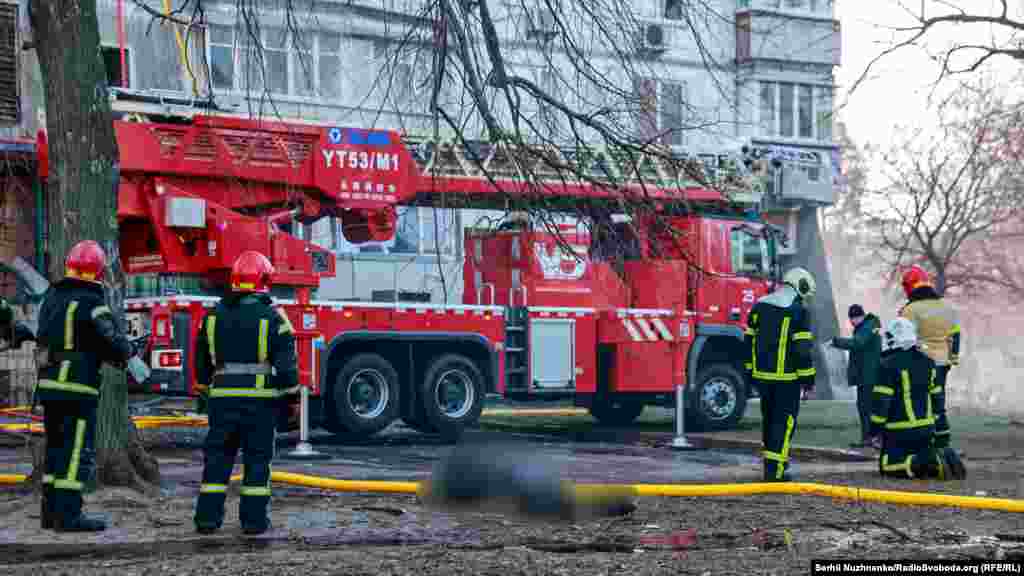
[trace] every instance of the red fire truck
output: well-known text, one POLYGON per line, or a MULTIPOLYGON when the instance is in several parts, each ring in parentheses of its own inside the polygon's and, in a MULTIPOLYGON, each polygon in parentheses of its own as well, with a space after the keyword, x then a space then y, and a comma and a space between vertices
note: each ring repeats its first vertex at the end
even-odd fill
POLYGON ((196 395, 192 345, 203 314, 216 304, 235 256, 252 248, 267 253, 277 268, 275 297, 296 328, 301 380, 310 387, 310 424, 340 433, 371 436, 398 419, 421 431, 453 434, 477 422, 486 395, 528 400, 571 398, 601 422, 623 425, 636 419, 645 405, 672 405, 675 384, 686 382, 690 424, 703 429, 728 429, 742 417, 750 391, 742 378, 742 325, 753 302, 770 289, 775 243, 765 224, 736 210, 736 201, 704 187, 652 186, 652 182, 678 182, 680 166, 652 156, 638 169, 645 181, 621 175, 629 184, 619 190, 553 173, 539 188, 524 184, 506 150, 484 144, 457 146, 404 140, 395 132, 199 115, 186 119, 119 118, 115 123, 120 152, 119 222, 121 263, 131 280, 157 276, 161 284, 150 294, 129 291, 125 309, 133 333, 149 332, 153 391, 170 395, 196 395), (324 217, 338 218, 347 241, 357 243, 394 237, 396 205, 431 206, 446 194, 450 205, 499 208, 516 195, 543 194, 558 201, 592 205, 618 202, 624 190, 643 195, 657 210, 617 225, 615 245, 572 228, 561 235, 578 253, 570 254, 554 235, 523 226, 500 230, 465 230, 463 302, 459 305, 310 299, 320 280, 335 274, 334 254, 300 237, 303 226, 324 217))

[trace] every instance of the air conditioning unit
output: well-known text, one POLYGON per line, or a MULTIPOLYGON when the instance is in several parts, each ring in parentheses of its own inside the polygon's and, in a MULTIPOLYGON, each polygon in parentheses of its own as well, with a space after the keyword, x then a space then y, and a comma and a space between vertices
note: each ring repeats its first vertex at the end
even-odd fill
POLYGON ((530 37, 537 37, 547 39, 555 36, 558 32, 558 26, 555 15, 548 7, 541 7, 532 10, 528 13, 527 32, 530 37))
POLYGON ((639 34, 638 48, 641 53, 649 55, 659 55, 665 52, 668 48, 669 41, 668 34, 668 30, 664 25, 656 23, 644 23, 640 25, 639 34))

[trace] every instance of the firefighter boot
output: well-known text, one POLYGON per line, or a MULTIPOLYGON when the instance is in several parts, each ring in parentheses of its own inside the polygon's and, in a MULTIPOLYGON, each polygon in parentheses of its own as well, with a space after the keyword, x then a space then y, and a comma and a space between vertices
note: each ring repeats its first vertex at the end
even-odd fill
POLYGON ((963 480, 966 476, 966 469, 961 459, 957 453, 953 448, 946 447, 940 451, 940 455, 948 473, 949 478, 957 480, 963 480))
POLYGON ((106 523, 104 520, 83 514, 79 514, 78 516, 68 519, 58 516, 55 523, 55 529, 59 532, 98 532, 106 530, 106 523))
POLYGON ((40 499, 40 516, 41 528, 44 530, 53 530, 55 526, 54 515, 54 502, 53 487, 48 484, 44 484, 42 488, 40 499))

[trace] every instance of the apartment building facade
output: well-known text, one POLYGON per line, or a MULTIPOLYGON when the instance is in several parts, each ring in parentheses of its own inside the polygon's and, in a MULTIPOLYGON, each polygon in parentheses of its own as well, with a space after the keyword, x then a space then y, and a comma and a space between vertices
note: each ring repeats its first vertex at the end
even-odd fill
MULTIPOLYGON (((572 50, 557 41, 563 26, 582 26, 583 4, 574 0, 492 0, 488 3, 509 69, 578 109, 607 103, 581 80, 581 53, 606 86, 634 94, 640 103, 635 129, 678 149, 700 153, 747 147, 755 155, 783 160, 769 181, 767 206, 774 220, 789 228, 794 239, 801 235, 799 209, 832 203, 835 160, 832 130, 833 67, 839 63, 839 32, 832 0, 708 0, 706 13, 687 13, 681 0, 622 0, 623 12, 603 14, 603 26, 616 29, 611 33, 576 33, 572 50), (636 39, 626 57, 610 38, 636 39)), ((96 0, 108 84, 150 99, 139 111, 171 111, 208 98, 211 91, 219 108, 229 113, 350 126, 388 128, 430 138, 437 127, 429 106, 436 37, 429 32, 433 16, 424 11, 424 0, 317 0, 284 2, 265 0, 254 13, 239 12, 240 3, 229 0, 203 0, 202 18, 188 28, 153 20, 153 13, 165 11, 165 2, 148 0, 148 9, 126 0, 96 0)), ((389 243, 356 246, 346 242, 335 224, 325 219, 313 227, 313 239, 338 254, 338 277, 323 282, 322 297, 370 299, 388 290, 427 293, 432 301, 458 302, 461 297, 462 229, 483 224, 500 214, 483 211, 412 207, 401 209, 397 237, 389 243)), ((1 0, 14 14, 10 24, 0 21, 0 49, 7 47, 15 63, 16 85, 0 95, 0 137, 32 138, 44 119, 41 84, 32 50, 21 50, 22 39, 31 38, 25 1, 1 0), (14 113, 6 114, 8 99, 17 102, 14 113)), ((170 1, 176 19, 192 18, 196 2, 170 1)), ((437 98, 447 106, 466 96, 460 87, 444 87, 437 98)), ((539 119, 552 112, 542 101, 523 104, 539 119)), ((139 103, 115 100, 115 110, 135 109, 139 103)), ((459 10, 473 10, 480 0, 461 0, 459 10)), ((481 130, 469 117, 466 131, 481 130)), ((792 258, 802 259, 793 241, 792 258)), ((437 136, 451 138, 442 128, 437 136)))

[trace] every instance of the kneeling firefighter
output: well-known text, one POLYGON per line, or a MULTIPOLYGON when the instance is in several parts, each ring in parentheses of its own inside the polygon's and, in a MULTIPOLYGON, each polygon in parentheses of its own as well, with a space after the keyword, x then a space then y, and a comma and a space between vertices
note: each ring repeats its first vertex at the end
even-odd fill
POLYGON ((82 241, 70 250, 65 261, 65 277, 52 288, 40 308, 37 344, 38 382, 35 395, 44 408, 44 425, 46 437, 46 457, 41 516, 42 528, 63 531, 102 531, 106 528, 104 521, 82 515, 82 488, 90 473, 101 378, 100 369, 104 362, 129 369, 137 382, 144 382, 149 376, 149 369, 136 355, 132 345, 118 326, 110 309, 106 304, 103 283, 107 255, 95 241, 82 241))
POLYGON ((756 302, 748 315, 745 343, 750 355, 745 365, 748 378, 752 378, 761 396, 764 481, 789 481, 789 452, 794 433, 801 400, 801 391, 812 389, 816 372, 813 363, 813 337, 807 305, 815 293, 814 277, 805 269, 797 267, 787 271, 779 288, 756 302))
POLYGON ((201 487, 194 520, 197 531, 203 534, 213 533, 222 526, 227 487, 238 450, 243 450, 244 468, 240 497, 239 514, 243 531, 248 534, 259 534, 269 529, 268 505, 271 493, 270 464, 274 454, 277 415, 281 399, 297 391, 298 373, 293 327, 283 311, 275 307, 269 295, 271 276, 275 269, 266 257, 254 250, 238 256, 231 271, 231 291, 204 320, 196 341, 196 378, 198 383, 208 387, 209 429, 204 448, 205 460, 201 487))
POLYGON ((935 421, 933 405, 934 399, 942 391, 936 382, 937 369, 931 358, 919 349, 916 326, 906 318, 896 318, 889 323, 884 334, 883 344, 885 351, 877 384, 874 389, 871 422, 874 437, 881 436, 881 450, 879 468, 881 475, 909 478, 961 479, 965 477, 965 468, 956 451, 948 447, 934 446, 935 421))

